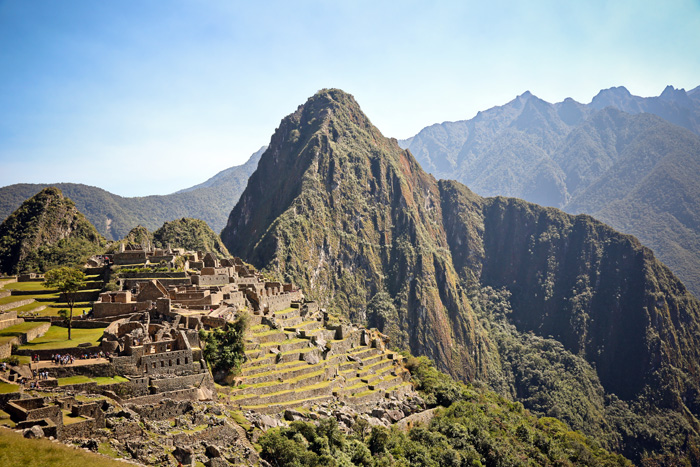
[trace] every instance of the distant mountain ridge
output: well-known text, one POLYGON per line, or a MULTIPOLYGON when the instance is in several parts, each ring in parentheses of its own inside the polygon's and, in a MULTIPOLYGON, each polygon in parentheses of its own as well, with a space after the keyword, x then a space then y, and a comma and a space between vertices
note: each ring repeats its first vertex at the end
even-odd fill
POLYGON ((695 181, 700 178, 700 87, 688 92, 668 86, 659 97, 644 98, 633 96, 623 87, 602 90, 589 105, 569 99, 552 105, 527 92, 505 105, 480 112, 473 119, 432 125, 400 144, 411 151, 422 166, 439 178, 455 178, 483 196, 513 196, 544 205, 559 207, 569 212, 590 214, 627 233, 633 234, 657 252, 660 259, 670 266, 696 295, 700 295, 700 192, 695 181))
POLYGON ((0 219, 4 219, 25 201, 42 189, 51 186, 57 187, 68 197, 74 201, 77 207, 106 239, 117 240, 126 236, 132 228, 142 225, 152 231, 160 227, 166 222, 182 218, 196 218, 204 220, 215 232, 220 232, 226 222, 227 214, 235 204, 246 185, 249 176, 255 169, 265 146, 252 155, 245 164, 224 170, 202 183, 169 195, 157 195, 129 198, 116 195, 97 187, 70 183, 44 184, 16 184, 0 188, 0 219))

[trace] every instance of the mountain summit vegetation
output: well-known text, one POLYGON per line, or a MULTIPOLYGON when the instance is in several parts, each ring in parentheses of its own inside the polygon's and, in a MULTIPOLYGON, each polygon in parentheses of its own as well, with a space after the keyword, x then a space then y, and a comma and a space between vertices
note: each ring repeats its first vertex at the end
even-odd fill
POLYGON ((453 178, 465 184, 482 196, 513 196, 543 205, 558 207, 573 214, 587 213, 623 232, 635 235, 668 265, 696 295, 700 296, 700 194, 697 181, 700 176, 700 102, 696 90, 689 93, 669 87, 658 97, 640 99, 621 87, 601 91, 590 104, 581 104, 571 99, 555 104, 548 103, 527 92, 507 104, 481 112, 471 120, 443 123, 426 127, 414 137, 400 143, 412 152, 420 164, 438 178, 453 178))
POLYGON ((67 265, 81 265, 88 257, 101 251, 104 247, 106 242, 70 199, 66 198, 58 188, 50 187, 42 190, 34 196, 27 200, 0 225, 0 272, 11 274, 26 272, 43 272, 52 267, 67 265))
MULTIPOLYGON (((555 415, 637 462, 692 461, 697 458, 700 396, 700 304, 681 282, 634 237, 621 234, 586 215, 575 216, 512 198, 482 198, 456 181, 435 181, 395 139, 386 139, 371 123, 351 96, 335 88, 319 92, 280 123, 221 235, 229 250, 284 281, 292 280, 329 309, 362 323, 370 323, 389 335, 393 346, 433 358, 441 368, 461 379, 483 381, 537 413, 555 415)), ((520 103, 534 115, 547 113, 547 106, 536 101, 520 103)))

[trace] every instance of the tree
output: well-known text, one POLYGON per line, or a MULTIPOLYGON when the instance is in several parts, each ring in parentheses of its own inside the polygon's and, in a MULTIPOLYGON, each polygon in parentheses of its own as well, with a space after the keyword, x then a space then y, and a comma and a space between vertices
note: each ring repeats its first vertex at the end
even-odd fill
POLYGON ((77 296, 77 294, 84 282, 85 276, 81 270, 71 267, 61 267, 50 270, 45 273, 45 280, 42 286, 52 289, 57 289, 63 296, 70 309, 67 319, 68 329, 68 340, 71 340, 73 309, 77 296))

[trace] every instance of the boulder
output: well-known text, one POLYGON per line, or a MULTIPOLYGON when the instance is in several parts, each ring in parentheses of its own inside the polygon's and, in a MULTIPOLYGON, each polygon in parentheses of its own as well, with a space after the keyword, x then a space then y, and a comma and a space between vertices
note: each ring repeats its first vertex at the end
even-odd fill
POLYGON ((23 432, 23 436, 26 438, 31 439, 38 438, 42 438, 44 437, 44 433, 43 429, 39 426, 35 425, 30 428, 25 429, 23 432))

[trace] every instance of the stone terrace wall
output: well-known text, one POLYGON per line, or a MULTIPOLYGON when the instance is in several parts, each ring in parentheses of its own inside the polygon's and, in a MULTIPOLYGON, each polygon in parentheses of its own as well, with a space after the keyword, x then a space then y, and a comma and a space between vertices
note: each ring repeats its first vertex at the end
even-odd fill
POLYGON ((191 401, 187 400, 178 400, 168 399, 162 400, 162 396, 161 399, 158 403, 152 404, 147 404, 132 407, 132 409, 142 417, 151 420, 162 420, 172 418, 183 415, 193 409, 191 401))
POLYGON ((147 311, 151 306, 151 302, 132 302, 128 303, 106 302, 95 302, 93 305, 94 317, 97 319, 112 317, 133 313, 135 307, 137 312, 147 311))
POLYGON ((32 297, 32 299, 26 299, 13 302, 1 305, 0 306, 0 312, 2 312, 22 306, 30 304, 34 302, 35 301, 32 297))
POLYGON ((219 274, 217 275, 195 275, 191 277, 192 283, 193 284, 201 286, 208 286, 228 284, 229 282, 229 275, 219 274))
POLYGON ((175 391, 165 394, 160 393, 139 397, 129 399, 125 402, 129 404, 139 405, 150 404, 154 404, 164 400, 164 398, 175 400, 181 400, 190 401, 198 399, 198 388, 188 388, 175 391))
POLYGON ((191 371, 195 369, 192 352, 191 350, 177 350, 173 351, 143 355, 141 358, 141 365, 144 371, 149 374, 166 374, 175 373, 183 371, 191 371))
POLYGON ((209 372, 205 371, 194 375, 183 376, 170 378, 156 379, 155 378, 151 379, 151 386, 156 388, 157 393, 169 392, 183 389, 189 386, 202 387, 207 387, 213 390, 214 386, 213 381, 209 372))
POLYGON ((261 303, 268 306, 270 312, 275 312, 280 311, 289 308, 291 305, 291 294, 284 294, 263 298, 261 303))

